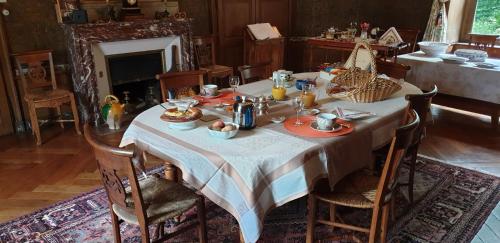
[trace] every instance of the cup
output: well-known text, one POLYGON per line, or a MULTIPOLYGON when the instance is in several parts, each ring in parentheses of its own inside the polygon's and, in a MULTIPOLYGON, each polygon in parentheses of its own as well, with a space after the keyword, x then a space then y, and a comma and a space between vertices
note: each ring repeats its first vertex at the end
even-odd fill
POLYGON ((208 85, 204 85, 201 91, 202 95, 207 96, 213 96, 217 95, 218 90, 218 86, 213 84, 206 84, 208 85))
POLYGON ((321 114, 317 115, 316 120, 317 125, 320 130, 332 130, 333 128, 333 126, 337 118, 337 116, 333 114, 329 113, 319 113, 321 114))
POLYGON ((295 83, 296 89, 301 90, 302 90, 303 85, 308 83, 308 80, 307 80, 299 79, 301 80, 296 80, 296 85, 295 83))

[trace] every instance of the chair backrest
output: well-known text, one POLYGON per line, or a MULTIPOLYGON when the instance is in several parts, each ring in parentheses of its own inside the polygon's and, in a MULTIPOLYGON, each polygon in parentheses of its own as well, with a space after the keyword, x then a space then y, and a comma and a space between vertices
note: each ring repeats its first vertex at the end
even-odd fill
POLYGON ((432 98, 438 93, 438 89, 435 84, 433 90, 427 93, 421 94, 416 94, 406 95, 405 99, 409 101, 409 107, 417 112, 421 120, 421 122, 418 127, 415 133, 416 134, 414 138, 413 144, 419 143, 422 136, 424 132, 424 127, 425 129, 427 119, 432 117, 427 117, 431 113, 430 109, 431 109, 432 98))
POLYGON ((378 59, 376 62, 377 72, 380 74, 385 74, 390 77, 397 79, 405 79, 407 74, 407 73, 411 68, 410 66, 398 63, 390 62, 378 59))
POLYGON ((162 97, 163 102, 166 102, 169 97, 169 93, 175 90, 180 90, 184 88, 188 88, 199 87, 203 86, 204 82, 204 74, 207 72, 200 70, 194 70, 196 71, 191 71, 173 72, 156 75, 156 79, 160 80, 160 85, 162 97))
POLYGON ((195 48, 195 52, 196 60, 198 67, 205 67, 213 65, 217 64, 216 63, 215 48, 215 44, 214 37, 212 36, 196 36, 194 37, 193 38, 193 43, 195 48))
POLYGON ((25 94, 39 89, 45 89, 49 88, 56 89, 57 85, 55 75, 54 67, 51 50, 43 50, 41 51, 35 51, 13 54, 17 70, 18 70, 21 81, 22 88, 25 94))
POLYGON ((469 34, 469 43, 470 47, 472 45, 479 49, 483 50, 489 47, 494 47, 498 37, 498 35, 489 35, 473 34, 469 34))
MULTIPOLYGON (((367 70, 370 68, 371 62, 371 58, 370 54, 368 50, 363 48, 360 48, 357 53, 356 62, 355 66, 363 70, 367 70)), ((354 59, 354 50, 350 55, 344 66, 346 68, 351 68, 352 62, 353 57, 354 59)), ((373 55, 375 56, 377 55, 377 51, 373 49, 373 55)))
POLYGON ((247 65, 239 66, 238 69, 239 73, 240 72, 241 79, 243 84, 245 84, 253 82, 262 80, 266 78, 265 75, 271 63, 267 62, 268 63, 262 63, 254 65, 247 65))
POLYGON ((406 151, 411 144, 416 130, 420 121, 419 117, 416 111, 412 110, 409 110, 408 118, 410 116, 410 122, 396 129, 395 134, 392 140, 385 164, 379 181, 376 193, 375 201, 375 205, 379 207, 379 208, 389 202, 393 194, 397 182, 397 178, 400 163, 406 151))
POLYGON ((109 201, 113 205, 118 206, 124 210, 136 215, 141 224, 146 225, 146 213, 143 199, 136 172, 134 168, 134 164, 138 165, 142 165, 142 153, 113 147, 103 143, 98 139, 88 124, 85 124, 84 129, 84 135, 87 141, 92 147, 94 152, 102 182, 107 193, 109 201), (134 208, 130 208, 130 203, 125 202, 127 195, 125 189, 124 178, 128 179, 134 204, 133 203, 134 208))
POLYGON ((416 45, 420 32, 420 30, 416 29, 397 29, 398 34, 400 35, 404 42, 408 44, 409 46, 398 52, 398 54, 402 54, 415 52, 416 45))

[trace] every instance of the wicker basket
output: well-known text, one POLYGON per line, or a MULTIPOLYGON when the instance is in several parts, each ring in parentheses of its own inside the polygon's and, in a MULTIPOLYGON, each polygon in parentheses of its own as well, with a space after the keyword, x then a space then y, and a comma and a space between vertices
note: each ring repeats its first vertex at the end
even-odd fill
POLYGON ((391 80, 387 79, 377 78, 377 73, 375 61, 375 58, 369 44, 365 42, 359 42, 354 48, 351 68, 347 71, 334 77, 331 81, 333 86, 339 86, 349 91, 338 93, 332 93, 333 87, 328 85, 327 89, 327 93, 331 96, 336 98, 348 100, 360 103, 369 103, 379 101, 387 98, 397 91, 401 89, 401 85, 391 80), (361 70, 355 66, 358 50, 362 47, 366 48, 370 54, 371 64, 370 62, 371 70, 369 71, 361 70))

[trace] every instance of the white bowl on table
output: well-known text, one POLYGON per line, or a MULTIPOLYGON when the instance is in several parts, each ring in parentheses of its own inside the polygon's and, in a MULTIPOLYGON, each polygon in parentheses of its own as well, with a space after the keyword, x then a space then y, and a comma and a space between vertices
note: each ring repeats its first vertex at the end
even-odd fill
POLYGON ((448 48, 450 44, 438 42, 422 41, 423 42, 419 42, 418 44, 421 50, 428 56, 433 57, 437 57, 441 54, 444 54, 448 48))
POLYGON ((208 128, 209 134, 214 137, 224 139, 228 139, 234 137, 238 133, 239 129, 239 125, 234 123, 226 122, 225 125, 231 125, 236 129, 234 129, 230 131, 221 131, 213 130, 211 124, 208 128))
POLYGON ((178 122, 167 122, 169 128, 176 130, 189 130, 193 129, 197 127, 197 120, 192 120, 194 121, 178 122))

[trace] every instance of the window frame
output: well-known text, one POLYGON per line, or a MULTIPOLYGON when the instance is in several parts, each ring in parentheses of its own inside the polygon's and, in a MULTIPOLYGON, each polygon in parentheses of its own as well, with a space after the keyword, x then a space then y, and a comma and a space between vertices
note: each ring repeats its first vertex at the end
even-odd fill
MULTIPOLYGON (((464 9, 462 21, 460 31, 459 41, 462 42, 468 43, 470 38, 468 34, 472 31, 477 3, 478 0, 466 0, 464 4, 464 9)), ((495 43, 496 46, 500 45, 500 39, 497 38, 496 45, 495 43)))

